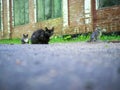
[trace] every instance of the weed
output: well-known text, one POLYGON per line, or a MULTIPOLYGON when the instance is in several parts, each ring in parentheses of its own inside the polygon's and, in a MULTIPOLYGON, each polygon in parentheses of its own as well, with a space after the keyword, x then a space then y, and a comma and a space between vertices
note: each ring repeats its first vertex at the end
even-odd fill
POLYGON ((17 38, 15 39, 4 39, 0 40, 0 44, 21 44, 21 39, 17 38))
MULTIPOLYGON (((85 42, 89 40, 90 36, 90 34, 86 35, 82 34, 80 35, 79 35, 76 37, 75 38, 70 35, 62 36, 52 36, 49 43, 51 44, 52 43, 62 43, 75 42, 85 42)), ((100 40, 105 41, 116 40, 120 41, 120 35, 102 35, 100 39, 100 40)), ((19 39, 6 39, 0 40, 0 44, 21 44, 21 39, 17 38, 19 39)))

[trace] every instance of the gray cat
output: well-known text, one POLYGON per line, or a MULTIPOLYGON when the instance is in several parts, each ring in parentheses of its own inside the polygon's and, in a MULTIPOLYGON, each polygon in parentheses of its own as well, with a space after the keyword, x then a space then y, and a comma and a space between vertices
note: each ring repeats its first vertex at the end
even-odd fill
POLYGON ((106 29, 101 29, 98 25, 92 33, 90 37, 89 43, 90 42, 96 42, 99 38, 100 40, 100 38, 102 34, 102 32, 106 32, 106 29))

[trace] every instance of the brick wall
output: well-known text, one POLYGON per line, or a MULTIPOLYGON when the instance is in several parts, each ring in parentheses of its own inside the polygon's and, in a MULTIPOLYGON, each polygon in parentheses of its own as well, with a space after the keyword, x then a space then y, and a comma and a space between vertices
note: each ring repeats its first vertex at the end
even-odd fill
MULTIPOLYGON (((85 24, 85 19, 86 19, 85 15, 84 6, 84 0, 68 0, 69 4, 68 5, 68 14, 69 22, 68 20, 69 24, 69 27, 65 28, 64 33, 67 34, 73 34, 77 33, 75 34, 89 32, 93 31, 92 26, 92 17, 90 17, 91 21, 91 23, 87 24, 85 24)), ((90 14, 92 14, 91 12, 90 14)))
POLYGON ((84 11, 83 10, 84 6, 83 8, 84 2, 84 0, 69 0, 69 22, 70 26, 76 26, 80 24, 80 17, 83 15, 84 11))
POLYGON ((120 31, 120 6, 112 6, 114 7, 109 7, 97 10, 96 9, 96 14, 93 20, 95 21, 94 24, 96 25, 97 24, 104 28, 106 28, 108 32, 119 31, 120 31))

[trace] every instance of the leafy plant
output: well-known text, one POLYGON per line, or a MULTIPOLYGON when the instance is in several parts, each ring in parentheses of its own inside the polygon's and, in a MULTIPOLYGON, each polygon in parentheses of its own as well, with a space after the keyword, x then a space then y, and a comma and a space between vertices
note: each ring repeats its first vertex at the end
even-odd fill
MULTIPOLYGON (((81 41, 85 42, 89 40, 90 36, 90 34, 83 34, 79 35, 76 37, 75 38, 70 35, 62 36, 63 35, 59 36, 55 36, 51 37, 51 39, 49 43, 51 44, 52 43, 62 43, 75 42, 81 42, 81 41)), ((119 40, 120 42, 120 35, 117 35, 114 34, 110 35, 102 35, 100 38, 100 40, 105 41, 115 40, 119 40)), ((19 39, 6 39, 0 40, 0 44, 21 44, 21 39, 17 38, 19 39)))
POLYGON ((67 36, 63 37, 64 40, 68 40, 72 39, 71 35, 65 35, 67 36))

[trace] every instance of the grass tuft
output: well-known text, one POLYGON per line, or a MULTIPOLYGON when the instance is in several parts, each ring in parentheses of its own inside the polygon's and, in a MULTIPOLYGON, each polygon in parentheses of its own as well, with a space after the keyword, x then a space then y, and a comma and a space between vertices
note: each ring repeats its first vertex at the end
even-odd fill
MULTIPOLYGON (((86 35, 82 34, 83 35, 78 35, 74 37, 70 35, 60 36, 53 36, 50 41, 49 43, 51 44, 52 43, 62 43, 75 42, 85 42, 89 40, 90 36, 90 34, 86 35)), ((116 41, 120 41, 120 35, 105 35, 101 36, 100 40, 105 41, 115 40, 116 41)), ((0 40, 0 44, 21 44, 21 39, 17 38, 18 39, 14 38, 16 39, 4 39, 0 40)))

